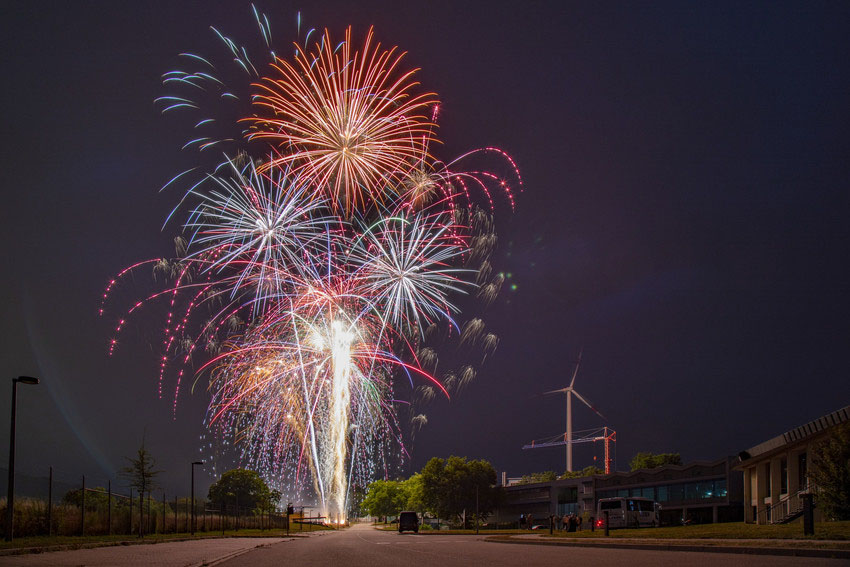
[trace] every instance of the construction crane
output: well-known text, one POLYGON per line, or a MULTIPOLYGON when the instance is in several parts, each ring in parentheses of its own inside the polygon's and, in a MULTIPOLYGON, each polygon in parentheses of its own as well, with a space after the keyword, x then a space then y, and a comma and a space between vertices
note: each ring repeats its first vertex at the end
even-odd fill
POLYGON ((612 462, 611 453, 611 443, 616 441, 616 431, 606 426, 602 428, 593 430, 587 430, 575 432, 576 436, 571 436, 572 432, 557 435, 549 438, 538 440, 532 440, 531 443, 524 445, 522 449, 533 449, 566 445, 569 447, 573 444, 604 441, 604 474, 610 474, 612 462), (569 434, 572 438, 568 437, 569 434))

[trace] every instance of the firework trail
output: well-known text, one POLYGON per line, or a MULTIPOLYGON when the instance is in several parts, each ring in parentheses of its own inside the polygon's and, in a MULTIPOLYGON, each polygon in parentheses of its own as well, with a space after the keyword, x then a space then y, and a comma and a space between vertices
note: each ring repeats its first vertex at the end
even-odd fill
POLYGON ((438 395, 463 388, 477 375, 473 362, 437 377, 437 344, 454 340, 465 352, 477 347, 486 359, 499 342, 478 315, 460 324, 457 297, 476 296, 486 305, 495 299, 504 277, 493 273, 490 258, 496 246, 493 218, 496 195, 515 205, 510 187, 521 187, 518 169, 507 153, 486 147, 445 163, 431 155, 438 110, 435 94, 419 93, 414 70, 403 69, 403 52, 381 47, 370 28, 362 44, 356 44, 348 27, 341 43, 334 44, 330 32, 308 32, 289 58, 280 58, 272 48, 268 19, 253 10, 267 53, 257 58, 213 27, 239 77, 236 87, 227 86, 219 65, 194 54, 180 54, 187 68, 163 74, 163 86, 176 91, 157 99, 164 112, 196 113, 195 133, 183 149, 223 150, 226 156, 206 173, 198 166, 175 177, 168 185, 186 183, 189 187, 167 220, 184 215, 175 258, 151 260, 127 268, 106 287, 104 306, 126 274, 148 266, 170 283, 122 312, 109 348, 112 353, 128 316, 153 301, 169 305, 162 336, 160 391, 167 368, 176 365, 176 401, 186 369, 203 357, 195 377, 208 376, 210 400, 206 423, 212 433, 238 450, 240 459, 286 491, 314 494, 328 520, 342 522, 347 518, 351 487, 388 474, 388 467, 406 454, 398 407, 406 405, 414 435, 428 420, 421 407, 438 395), (461 164, 494 155, 506 166, 507 176, 460 168, 461 164), (215 116, 224 107, 241 111, 221 134, 227 121, 215 116), (411 401, 397 400, 396 387, 409 382, 411 401))

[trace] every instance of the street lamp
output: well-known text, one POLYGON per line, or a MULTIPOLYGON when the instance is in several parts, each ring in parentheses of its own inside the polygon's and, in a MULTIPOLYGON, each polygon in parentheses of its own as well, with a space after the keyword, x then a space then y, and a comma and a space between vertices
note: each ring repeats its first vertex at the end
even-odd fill
POLYGON ((15 444, 16 406, 16 392, 18 382, 29 385, 35 385, 39 384, 39 379, 27 376, 20 376, 13 379, 12 399, 11 410, 10 445, 9 466, 8 488, 7 507, 7 528, 5 540, 10 542, 13 538, 14 491, 15 444))
POLYGON ((191 535, 194 535, 195 531, 195 503, 194 480, 194 468, 197 464, 202 466, 205 464, 204 461, 196 461, 191 463, 191 508, 192 506, 191 515, 191 535))

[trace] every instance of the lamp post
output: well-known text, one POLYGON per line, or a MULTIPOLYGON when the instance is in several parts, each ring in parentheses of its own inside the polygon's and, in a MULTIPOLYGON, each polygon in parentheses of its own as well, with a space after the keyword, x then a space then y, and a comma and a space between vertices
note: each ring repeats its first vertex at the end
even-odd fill
POLYGON ((7 507, 7 529, 5 539, 7 541, 12 541, 13 537, 14 495, 15 440, 16 436, 15 432, 16 418, 16 392, 18 382, 30 385, 35 385, 39 384, 39 379, 27 376, 20 376, 13 379, 12 399, 11 410, 10 445, 9 466, 8 488, 7 507))
POLYGON ((204 465, 204 461, 196 461, 191 463, 191 508, 192 506, 191 515, 191 535, 194 535, 195 531, 195 503, 194 480, 194 469, 196 465, 204 465))

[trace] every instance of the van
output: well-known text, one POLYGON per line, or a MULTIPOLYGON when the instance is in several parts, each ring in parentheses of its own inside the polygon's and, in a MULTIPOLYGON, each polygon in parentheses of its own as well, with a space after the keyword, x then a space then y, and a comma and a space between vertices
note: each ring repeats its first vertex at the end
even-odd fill
POLYGON ((605 519, 607 514, 609 529, 622 528, 658 527, 658 506, 653 500, 639 497, 617 497, 600 499, 597 505, 597 512, 596 527, 605 528, 605 519))
POLYGON ((418 533, 419 525, 419 521, 418 514, 413 511, 404 511, 399 513, 398 528, 399 533, 406 531, 413 531, 414 533, 418 533))

